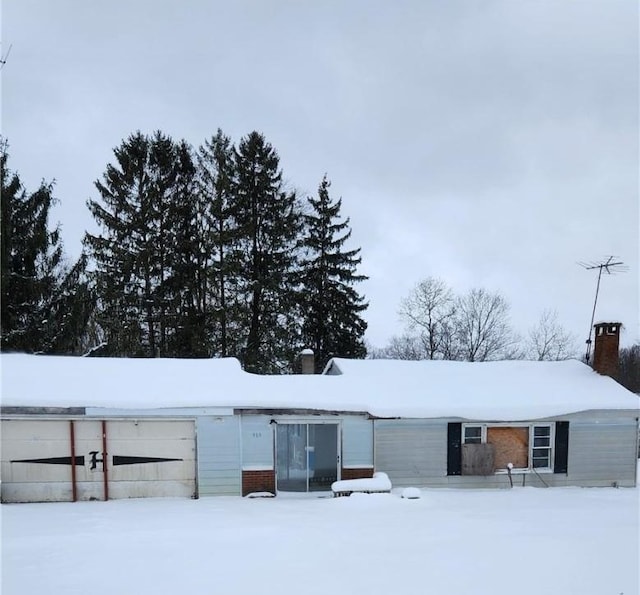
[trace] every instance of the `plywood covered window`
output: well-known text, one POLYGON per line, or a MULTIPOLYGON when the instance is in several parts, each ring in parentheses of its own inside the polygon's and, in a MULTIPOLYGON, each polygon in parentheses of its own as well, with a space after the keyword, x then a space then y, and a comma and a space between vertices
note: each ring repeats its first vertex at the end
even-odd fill
POLYGON ((515 469, 524 469, 529 467, 529 427, 487 427, 487 443, 494 445, 494 463, 496 469, 506 469, 510 462, 515 469))
POLYGON ((487 473, 486 458, 492 456, 494 471, 505 471, 511 463, 513 470, 552 470, 552 464, 553 424, 464 424, 463 431, 463 474, 480 475, 487 473), (490 451, 481 451, 477 448, 470 445, 489 445, 490 451), (480 454, 486 463, 482 468, 478 463, 480 454), (470 446, 464 451, 466 444, 470 446))

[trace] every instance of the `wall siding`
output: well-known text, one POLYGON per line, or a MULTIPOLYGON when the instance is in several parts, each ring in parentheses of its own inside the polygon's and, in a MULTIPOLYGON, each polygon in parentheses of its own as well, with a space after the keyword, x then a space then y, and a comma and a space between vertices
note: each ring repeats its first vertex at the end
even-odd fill
POLYGON ((394 486, 445 484, 447 469, 447 423, 436 420, 374 420, 375 442, 375 470, 387 473, 394 486))
POLYGON ((348 416, 342 417, 342 466, 354 468, 363 467, 373 467, 374 463, 374 428, 373 421, 364 417, 348 416))
POLYGON ((615 422, 571 422, 569 426, 569 451, 567 480, 574 485, 613 485, 629 486, 635 484, 637 425, 634 419, 615 422))
MULTIPOLYGON (((569 440, 568 473, 529 472, 512 474, 513 487, 531 486, 536 487, 570 486, 599 487, 613 486, 630 487, 636 485, 636 456, 638 424, 634 416, 599 415, 592 411, 591 416, 584 413, 568 415, 557 419, 569 421, 569 440)), ((465 488, 509 488, 511 483, 507 474, 503 473, 487 476, 447 476, 447 420, 374 420, 375 451, 375 470, 387 472, 394 487, 414 486, 465 488)))
POLYGON ((200 496, 228 495, 241 495, 241 462, 239 416, 226 416, 224 417, 198 417, 197 422, 198 485, 198 492, 200 496))
POLYGON ((246 470, 274 470, 274 425, 269 422, 273 419, 269 416, 251 415, 242 415, 241 420, 242 450, 242 467, 246 470))

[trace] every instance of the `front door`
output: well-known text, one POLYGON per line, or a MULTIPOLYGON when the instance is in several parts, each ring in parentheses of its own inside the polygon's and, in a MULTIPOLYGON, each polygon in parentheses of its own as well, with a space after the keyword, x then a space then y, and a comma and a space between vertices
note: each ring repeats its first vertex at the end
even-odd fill
POLYGON ((334 423, 322 424, 313 424, 301 423, 297 424, 281 423, 277 425, 276 444, 276 466, 277 490, 291 492, 326 491, 331 490, 331 484, 338 479, 339 460, 338 433, 338 424, 334 423))

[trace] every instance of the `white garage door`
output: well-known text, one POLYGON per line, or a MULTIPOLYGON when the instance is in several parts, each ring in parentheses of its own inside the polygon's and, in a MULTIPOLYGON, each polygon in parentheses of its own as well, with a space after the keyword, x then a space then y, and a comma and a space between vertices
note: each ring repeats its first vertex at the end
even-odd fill
POLYGON ((91 500, 140 497, 192 497, 196 496, 195 463, 195 426, 193 421, 110 420, 105 422, 97 420, 48 421, 2 420, 2 502, 25 502, 91 500))
POLYGON ((195 425, 193 421, 107 421, 107 438, 109 490, 109 496, 115 498, 148 497, 196 497, 195 470, 195 425))

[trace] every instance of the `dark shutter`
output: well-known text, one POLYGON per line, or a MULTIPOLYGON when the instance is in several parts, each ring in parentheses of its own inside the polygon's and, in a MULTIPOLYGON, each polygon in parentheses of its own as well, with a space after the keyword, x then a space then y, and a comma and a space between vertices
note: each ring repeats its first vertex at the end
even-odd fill
POLYGON ((462 427, 462 423, 448 423, 448 436, 447 459, 447 475, 461 475, 461 447, 462 427))
POLYGON ((567 473, 568 465, 568 454, 569 432, 569 422, 565 421, 556 422, 555 433, 555 446, 554 469, 554 473, 567 473))

